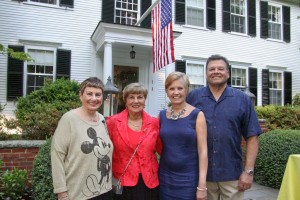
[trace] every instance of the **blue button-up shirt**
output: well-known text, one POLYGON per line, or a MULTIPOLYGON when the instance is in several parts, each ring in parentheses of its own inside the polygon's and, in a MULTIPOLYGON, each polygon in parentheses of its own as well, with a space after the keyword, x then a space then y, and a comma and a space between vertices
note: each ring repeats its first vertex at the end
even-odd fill
POLYGON ((241 91, 227 86, 219 100, 217 102, 208 87, 199 88, 191 91, 187 98, 187 102, 192 105, 203 110, 207 122, 208 140, 208 166, 207 181, 227 181, 238 180, 243 169, 242 160, 242 151, 241 146, 242 136, 246 139, 251 136, 258 135, 262 132, 253 106, 250 97, 241 91))

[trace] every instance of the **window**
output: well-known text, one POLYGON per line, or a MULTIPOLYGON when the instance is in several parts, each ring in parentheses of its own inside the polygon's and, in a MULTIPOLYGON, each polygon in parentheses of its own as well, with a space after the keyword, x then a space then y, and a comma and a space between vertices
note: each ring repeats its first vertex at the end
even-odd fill
POLYGON ((9 45, 8 47, 12 49, 16 52, 25 52, 30 54, 30 55, 35 61, 25 62, 8 56, 7 75, 7 101, 13 101, 20 97, 24 96, 29 93, 38 89, 44 85, 45 79, 49 79, 54 80, 61 78, 70 79, 71 67, 71 50, 63 49, 52 47, 30 46, 26 47, 17 45, 9 45))
POLYGON ((272 5, 269 4, 268 7, 268 32, 269 38, 276 39, 280 40, 281 38, 281 30, 282 24, 281 26, 282 21, 281 12, 281 8, 280 6, 272 5))
POLYGON ((231 70, 231 83, 232 87, 240 88, 244 88, 247 87, 247 72, 246 68, 238 68, 232 67, 231 70))
POLYGON ((25 94, 28 94, 44 86, 45 80, 47 79, 54 80, 55 58, 54 54, 55 56, 54 50, 48 50, 32 49, 28 49, 28 54, 35 60, 27 62, 26 72, 25 76, 26 84, 25 82, 26 88, 25 94))
POLYGON ((291 25, 290 20, 291 18, 290 7, 282 5, 272 3, 264 1, 260 1, 260 12, 261 18, 260 22, 261 28, 261 38, 265 38, 265 39, 269 38, 277 40, 282 40, 286 42, 290 42, 291 38, 291 25))
POLYGON ((204 66, 203 64, 187 62, 186 67, 186 74, 189 78, 190 84, 190 90, 192 90, 199 87, 200 86, 204 86, 204 66))
POLYGON ((57 3, 57 1, 55 0, 28 0, 32 2, 37 2, 49 4, 56 5, 57 3))
POLYGON ((269 72, 269 91, 270 89, 269 98, 270 104, 278 105, 282 105, 282 100, 283 80, 283 74, 280 72, 269 72))
POLYGON ((203 0, 187 0, 186 3, 186 10, 187 15, 186 20, 186 24, 195 26, 204 27, 204 4, 203 0))
POLYGON ((245 0, 231 0, 230 10, 231 14, 231 19, 230 17, 231 25, 231 31, 234 32, 242 33, 246 33, 246 27, 245 23, 246 23, 245 17, 246 19, 245 8, 245 0))
POLYGON ((247 34, 254 37, 256 36, 256 1, 254 0, 223 0, 222 9, 223 9, 222 18, 222 31, 225 32, 232 32, 236 33, 247 34))
POLYGON ((125 24, 130 25, 135 25, 135 24, 137 21, 137 19, 139 11, 138 0, 116 0, 115 15, 115 23, 125 24))
POLYGON ((27 2, 38 3, 52 5, 64 7, 68 7, 73 8, 74 4, 74 0, 18 0, 20 1, 27 2))

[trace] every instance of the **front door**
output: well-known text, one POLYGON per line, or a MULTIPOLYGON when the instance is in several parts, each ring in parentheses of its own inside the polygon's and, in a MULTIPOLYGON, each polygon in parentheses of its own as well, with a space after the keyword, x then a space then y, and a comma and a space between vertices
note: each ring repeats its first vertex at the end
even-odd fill
POLYGON ((119 89, 120 93, 119 92, 118 108, 117 112, 119 113, 125 109, 125 103, 123 100, 123 92, 124 87, 131 83, 138 82, 139 80, 139 76, 138 78, 139 72, 139 68, 137 67, 125 66, 115 65, 113 75, 114 73, 114 77, 113 81, 116 88, 117 87, 119 89))

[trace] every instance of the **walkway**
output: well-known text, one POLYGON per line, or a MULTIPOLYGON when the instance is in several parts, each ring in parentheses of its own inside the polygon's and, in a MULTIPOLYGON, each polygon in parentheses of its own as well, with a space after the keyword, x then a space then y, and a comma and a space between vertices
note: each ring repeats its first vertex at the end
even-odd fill
POLYGON ((275 189, 260 185, 254 182, 251 188, 251 189, 245 191, 244 198, 244 200, 277 200, 277 195, 278 197, 279 190, 275 189))

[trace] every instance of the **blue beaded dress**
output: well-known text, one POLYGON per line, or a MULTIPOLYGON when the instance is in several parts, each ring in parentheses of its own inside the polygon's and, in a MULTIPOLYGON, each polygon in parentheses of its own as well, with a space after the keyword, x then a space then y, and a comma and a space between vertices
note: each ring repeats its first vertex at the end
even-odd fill
POLYGON ((166 110, 162 110, 160 113, 160 135, 163 145, 163 150, 160 158, 159 171, 159 179, 160 183, 159 187, 160 193, 160 200, 192 200, 196 199, 196 188, 198 185, 199 169, 197 145, 196 130, 195 131, 197 117, 200 110, 196 107, 188 116, 176 120, 168 119, 166 116, 166 110))

